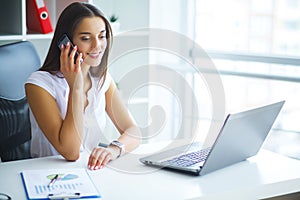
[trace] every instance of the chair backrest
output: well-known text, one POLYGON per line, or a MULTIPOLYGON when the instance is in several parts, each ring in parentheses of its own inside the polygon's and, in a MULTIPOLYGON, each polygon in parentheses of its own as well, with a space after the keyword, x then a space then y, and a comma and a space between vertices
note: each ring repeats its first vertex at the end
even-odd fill
POLYGON ((31 135, 28 104, 26 98, 24 86, 25 83, 30 74, 35 71, 40 67, 40 59, 33 44, 27 41, 17 42, 0 46, 0 157, 2 161, 7 161, 30 158, 30 143, 31 135))

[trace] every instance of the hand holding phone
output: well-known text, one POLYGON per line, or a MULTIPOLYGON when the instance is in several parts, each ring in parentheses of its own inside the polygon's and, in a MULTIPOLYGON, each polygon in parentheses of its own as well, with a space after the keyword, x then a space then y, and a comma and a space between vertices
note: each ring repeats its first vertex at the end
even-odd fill
MULTIPOLYGON (((59 41, 58 42, 58 46, 61 51, 61 49, 62 45, 66 46, 68 42, 71 44, 69 55, 72 50, 73 50, 74 46, 74 45, 66 34, 63 34, 63 35, 59 41)), ((78 51, 76 51, 74 58, 74 64, 75 64, 77 59, 79 55, 78 51)), ((84 61, 82 59, 81 58, 80 62, 84 61)))

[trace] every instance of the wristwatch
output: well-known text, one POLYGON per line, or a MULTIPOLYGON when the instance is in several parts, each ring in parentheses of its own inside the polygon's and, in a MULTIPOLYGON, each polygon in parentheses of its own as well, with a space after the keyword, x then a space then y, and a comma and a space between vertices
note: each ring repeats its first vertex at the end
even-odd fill
POLYGON ((110 145, 111 146, 115 146, 119 148, 120 150, 120 154, 117 156, 119 157, 123 156, 125 153, 125 145, 116 140, 115 140, 111 142, 110 145))

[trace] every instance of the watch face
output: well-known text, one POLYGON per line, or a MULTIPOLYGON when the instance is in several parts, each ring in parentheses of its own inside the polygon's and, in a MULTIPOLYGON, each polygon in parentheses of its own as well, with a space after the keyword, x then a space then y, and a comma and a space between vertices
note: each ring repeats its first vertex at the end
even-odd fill
POLYGON ((115 141, 111 142, 111 146, 112 145, 119 147, 121 151, 120 150, 120 155, 118 156, 122 156, 125 152, 125 145, 123 144, 118 141, 115 141))
POLYGON ((121 143, 117 141, 113 141, 113 145, 114 144, 118 146, 119 146, 123 145, 121 143))

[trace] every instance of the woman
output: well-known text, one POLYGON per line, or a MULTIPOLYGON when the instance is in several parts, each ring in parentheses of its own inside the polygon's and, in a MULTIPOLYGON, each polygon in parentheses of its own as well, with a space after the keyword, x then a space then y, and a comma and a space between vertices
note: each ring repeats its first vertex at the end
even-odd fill
POLYGON ((33 73, 28 79, 25 85, 26 93, 31 113, 30 117, 31 121, 32 133, 31 153, 33 157, 40 157, 61 154, 66 160, 73 161, 78 160, 82 148, 91 151, 88 163, 88 168, 93 170, 103 168, 109 161, 113 160, 127 152, 131 151, 139 145, 140 141, 140 132, 121 101, 114 82, 107 71, 107 63, 112 41, 112 33, 109 23, 102 13, 95 6, 85 3, 77 3, 71 4, 63 11, 58 20, 48 54, 43 65, 39 71, 33 73), (112 142, 106 149, 98 146, 102 134, 106 124, 105 111, 113 122, 121 135, 117 140, 112 142), (64 45, 57 46, 63 34, 67 34, 74 44, 74 49, 70 42, 64 45))

